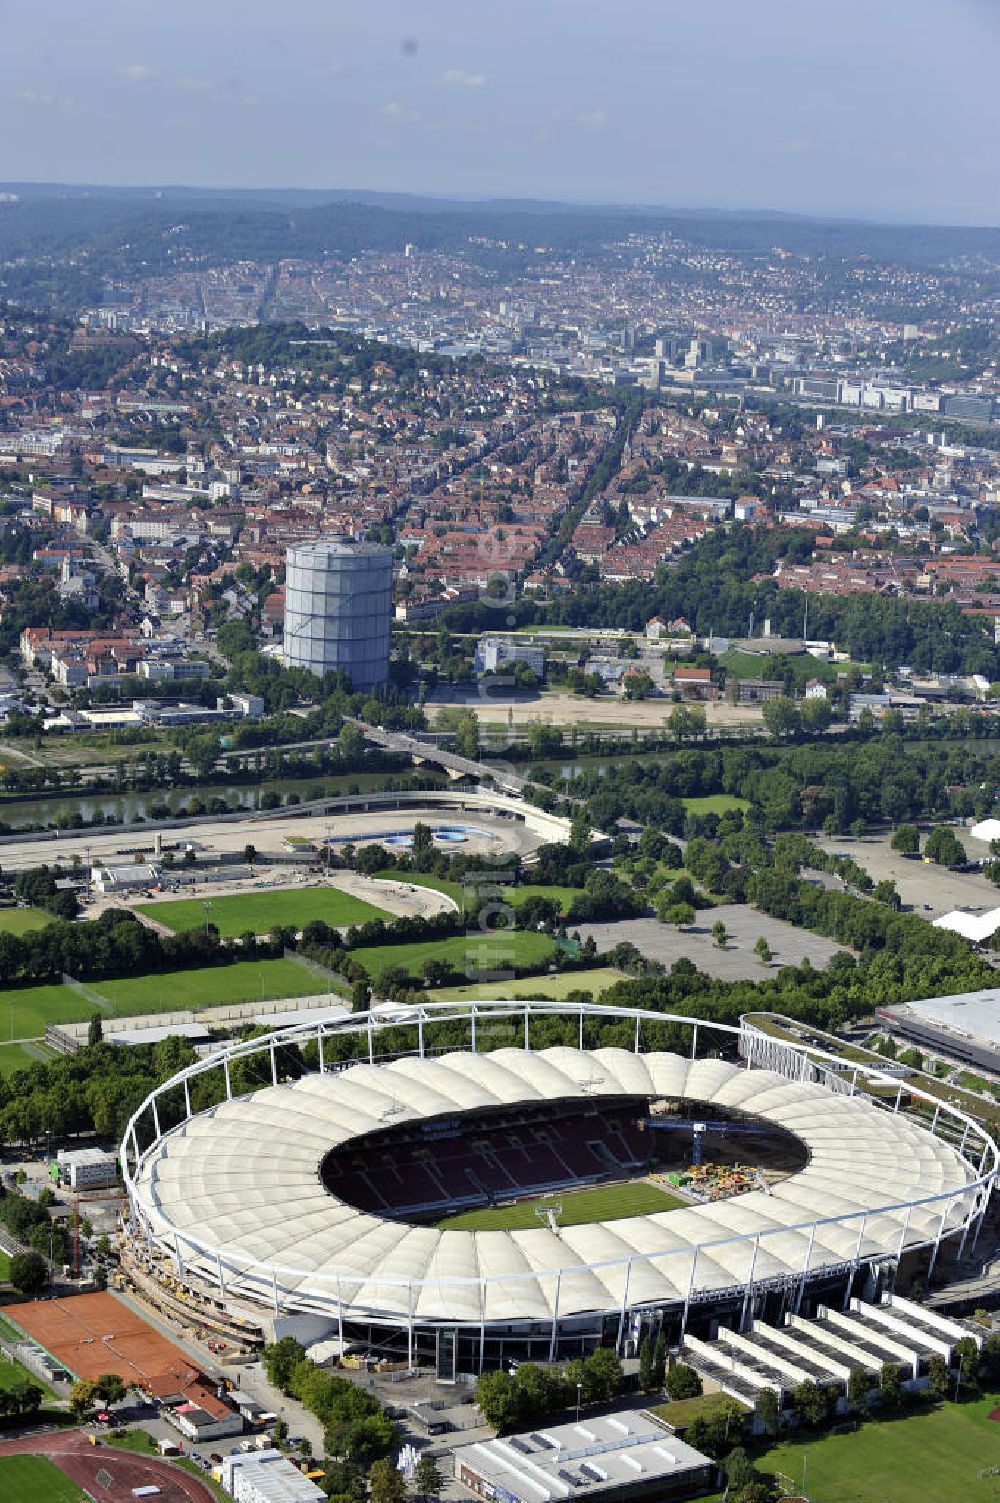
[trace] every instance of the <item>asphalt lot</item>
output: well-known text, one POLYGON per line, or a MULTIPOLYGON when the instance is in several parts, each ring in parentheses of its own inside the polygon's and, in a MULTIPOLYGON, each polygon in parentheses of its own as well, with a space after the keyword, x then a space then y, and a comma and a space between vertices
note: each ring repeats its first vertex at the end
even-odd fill
MULTIPOLYGON (((906 858, 890 848, 890 834, 853 838, 841 836, 816 841, 824 850, 849 855, 877 882, 886 879, 894 881, 904 906, 932 920, 957 908, 980 912, 1000 905, 1000 890, 980 873, 953 872, 943 867, 924 863, 922 858, 906 858)), ((966 830, 958 829, 956 833, 971 859, 988 855, 988 846, 971 838, 966 830)))
POLYGON ((578 928, 582 939, 592 936, 601 951, 621 941, 631 942, 646 956, 669 966, 677 959, 689 958, 700 971, 724 981, 761 980, 774 968, 799 963, 807 957, 815 967, 824 967, 832 956, 845 948, 827 939, 768 916, 746 905, 724 905, 698 911, 693 928, 679 930, 652 917, 582 925, 578 928), (761 934, 767 940, 774 957, 768 968, 762 965, 753 948, 761 934), (726 925, 728 938, 725 950, 717 946, 711 932, 713 925, 720 920, 726 925))

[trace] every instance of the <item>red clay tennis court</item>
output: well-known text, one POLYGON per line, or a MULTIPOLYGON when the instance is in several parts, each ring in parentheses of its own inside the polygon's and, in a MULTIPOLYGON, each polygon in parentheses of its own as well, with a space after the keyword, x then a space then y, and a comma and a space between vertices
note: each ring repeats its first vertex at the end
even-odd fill
POLYGON ((58 1299, 33 1301, 6 1306, 4 1313, 72 1373, 81 1378, 93 1378, 115 1371, 126 1382, 141 1381, 148 1386, 158 1379, 157 1390, 163 1391, 163 1377, 176 1377, 178 1389, 186 1388, 197 1366, 178 1348, 129 1307, 109 1293, 97 1292, 58 1299))

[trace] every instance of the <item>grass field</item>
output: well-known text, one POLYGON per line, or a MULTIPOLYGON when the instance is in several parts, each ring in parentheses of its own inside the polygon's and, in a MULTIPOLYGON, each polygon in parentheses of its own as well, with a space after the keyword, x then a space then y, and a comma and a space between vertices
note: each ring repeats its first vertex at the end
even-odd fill
POLYGON ((502 970, 506 967, 543 965, 557 950, 551 936, 533 931, 508 931, 495 938, 477 931, 440 940, 358 948, 350 953, 364 966, 372 979, 376 979, 389 967, 403 966, 411 975, 419 976, 425 962, 431 959, 447 961, 459 972, 483 970, 502 970))
POLYGON ((681 799, 686 811, 698 815, 704 815, 712 813, 719 815, 736 810, 747 810, 750 806, 748 800, 725 794, 686 797, 681 799))
MULTIPOLYGON (((516 909, 530 896, 544 897, 559 903, 561 911, 565 911, 574 898, 579 894, 579 889, 556 885, 550 886, 527 884, 517 886, 502 885, 504 898, 516 909)), ((398 880, 438 891, 450 897, 461 907, 465 893, 461 883, 428 874, 387 870, 376 873, 379 877, 398 880)), ((471 887, 470 892, 474 894, 476 887, 471 887)))
POLYGON ((0 1456, 0 1496, 4 1503, 82 1503, 83 1492, 51 1462, 44 1457, 27 1455, 0 1456))
POLYGON ((619 981, 627 979, 625 973, 610 967, 596 967, 592 969, 570 972, 513 982, 486 982, 451 988, 443 988, 433 993, 434 1000, 473 1000, 535 998, 565 999, 571 991, 584 990, 598 996, 619 981))
POLYGON ((935 1503, 956 1500, 966 1503, 994 1503, 998 1496, 998 1477, 978 1477, 980 1470, 1000 1466, 1000 1423, 989 1419, 990 1412, 1000 1403, 1000 1395, 959 1405, 947 1404, 893 1421, 865 1423, 858 1432, 774 1446, 755 1464, 762 1472, 786 1474, 799 1487, 805 1466, 807 1496, 831 1503, 935 1503))
MULTIPOLYGON (((10 1261, 10 1255, 0 1248, 0 1280, 5 1282, 9 1280, 10 1261)), ((7 1369, 16 1365, 0 1358, 0 1386, 10 1386, 4 1384, 4 1377, 7 1369)))
POLYGON ((610 1185, 541 1196, 500 1207, 485 1207, 446 1218, 437 1223, 438 1228, 474 1230, 527 1230, 544 1224, 535 1213, 540 1206, 561 1203, 563 1209, 559 1217, 559 1226, 564 1227, 664 1212, 675 1209, 687 1203, 648 1182, 640 1180, 625 1184, 610 1185))
POLYGON ((30 1039, 43 1037, 47 1022, 74 1022, 87 1021, 95 1010, 94 1005, 69 988, 61 985, 50 984, 8 989, 0 992, 0 1039, 30 1039))
MULTIPOLYGON (((0 1044, 0 1079, 5 1079, 17 1071, 26 1069, 37 1063, 56 1058, 56 1051, 41 1042, 34 1042, 30 1044, 0 1044)), ((74 995, 67 990, 67 996, 74 995)))
POLYGON ((43 927, 52 921, 52 916, 42 910, 30 907, 26 908, 0 908, 0 932, 16 935, 21 935, 43 927))
MULTIPOLYGON (((387 912, 353 895, 334 888, 323 887, 227 895, 210 899, 209 922, 217 927, 223 937, 237 936, 249 930, 257 934, 268 933, 274 925, 292 926, 299 930, 312 920, 321 920, 332 926, 347 926, 393 917, 387 912)), ((162 900, 140 906, 138 910, 175 932, 203 927, 207 919, 203 899, 162 900)))
MULTIPOLYGON (((190 1009, 267 999, 319 994, 327 990, 318 977, 305 968, 288 959, 266 959, 100 981, 91 985, 121 1015, 138 1014, 183 1008, 190 1009)), ((84 1015, 89 1017, 94 1010, 91 1006, 84 1015)))
MULTIPOLYGON (((46 1399, 54 1399, 55 1395, 51 1388, 17 1361, 6 1358, 0 1351, 0 1389, 8 1390, 29 1382, 42 1389, 46 1399)), ((4 1254, 0 1254, 0 1259, 6 1258, 6 1267, 0 1262, 0 1276, 8 1278, 9 1258, 4 1254)), ((0 1490, 0 1499, 4 1496, 0 1490)))
POLYGON ((676 1428, 686 1428, 696 1418, 709 1416, 718 1409, 731 1403, 730 1395, 721 1392, 710 1392, 687 1399, 673 1401, 655 1407, 652 1412, 676 1428))

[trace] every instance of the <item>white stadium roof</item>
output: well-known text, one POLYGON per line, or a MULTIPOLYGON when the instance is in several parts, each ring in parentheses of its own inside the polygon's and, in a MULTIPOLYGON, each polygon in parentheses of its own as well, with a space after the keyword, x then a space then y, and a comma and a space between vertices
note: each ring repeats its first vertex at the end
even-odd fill
POLYGON ((974 1180, 974 1170, 953 1148, 901 1113, 892 1114, 857 1096, 718 1060, 605 1048, 589 1051, 557 1047, 538 1051, 459 1052, 314 1074, 221 1105, 184 1122, 146 1154, 136 1175, 134 1200, 156 1237, 213 1280, 224 1271, 227 1290, 299 1309, 328 1309, 341 1302, 345 1316, 456 1323, 534 1321, 684 1299, 690 1290, 717 1291, 897 1252, 961 1224, 970 1211, 972 1196, 907 1208, 904 1203, 962 1190, 974 1180), (480 1108, 602 1095, 681 1099, 747 1112, 794 1134, 808 1149, 807 1166, 771 1188, 723 1201, 605 1223, 518 1231, 440 1230, 365 1213, 335 1198, 321 1183, 320 1166, 330 1148, 384 1127, 480 1108))

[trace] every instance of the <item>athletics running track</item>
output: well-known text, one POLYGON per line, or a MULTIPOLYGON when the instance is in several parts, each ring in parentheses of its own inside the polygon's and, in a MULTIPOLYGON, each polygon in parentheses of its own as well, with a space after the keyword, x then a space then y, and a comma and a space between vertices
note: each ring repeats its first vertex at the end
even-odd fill
POLYGON ((133 1488, 154 1485, 161 1489, 157 1503, 216 1503, 214 1495, 198 1478, 164 1460, 140 1455, 103 1445, 92 1446, 86 1434, 79 1430, 68 1430, 41 1435, 27 1436, 0 1443, 0 1457, 15 1454, 32 1454, 45 1456, 98 1503, 131 1503, 133 1488))

